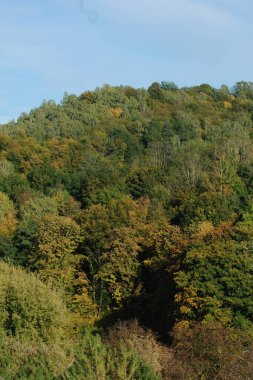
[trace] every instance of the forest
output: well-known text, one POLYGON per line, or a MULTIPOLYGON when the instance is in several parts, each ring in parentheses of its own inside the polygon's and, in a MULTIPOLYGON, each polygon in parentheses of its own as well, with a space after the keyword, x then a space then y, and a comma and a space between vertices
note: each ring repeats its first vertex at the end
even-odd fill
POLYGON ((77 96, 65 93, 60 105, 53 101, 44 101, 41 106, 0 127, 0 376, 5 380, 20 379, 51 380, 253 380, 253 82, 238 82, 231 88, 225 85, 217 89, 207 84, 180 88, 173 82, 154 82, 148 89, 105 85, 77 96))

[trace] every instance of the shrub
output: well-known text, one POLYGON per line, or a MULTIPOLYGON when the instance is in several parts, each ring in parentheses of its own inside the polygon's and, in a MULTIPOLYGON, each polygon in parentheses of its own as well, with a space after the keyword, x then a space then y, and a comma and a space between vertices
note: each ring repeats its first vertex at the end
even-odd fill
POLYGON ((132 351, 130 350, 122 344, 117 347, 110 347, 103 343, 99 335, 90 331, 86 330, 79 345, 77 346, 73 363, 69 368, 59 379, 64 380, 72 379, 87 380, 156 380, 160 379, 148 365, 132 351))
POLYGON ((65 330, 69 322, 69 316, 66 308, 59 294, 49 287, 41 282, 35 275, 28 273, 24 270, 0 261, 0 331, 4 332, 8 335, 21 338, 31 339, 39 338, 43 341, 48 342, 54 342, 63 338, 65 334, 65 330))
POLYGON ((60 295, 48 286, 42 283, 35 275, 28 273, 24 270, 4 262, 0 262, 0 376, 3 376, 5 380, 12 379, 50 379, 59 374, 70 364, 69 356, 71 356, 70 341, 67 333, 70 326, 70 317, 62 300, 60 295))
POLYGON ((113 328, 109 330, 105 340, 109 346, 114 347, 119 347, 123 344, 130 350, 134 351, 146 364, 152 368, 155 373, 160 374, 164 374, 169 363, 171 359, 171 354, 169 349, 161 344, 158 340, 157 336, 150 329, 146 329, 139 324, 137 320, 133 320, 131 321, 119 321, 113 328))

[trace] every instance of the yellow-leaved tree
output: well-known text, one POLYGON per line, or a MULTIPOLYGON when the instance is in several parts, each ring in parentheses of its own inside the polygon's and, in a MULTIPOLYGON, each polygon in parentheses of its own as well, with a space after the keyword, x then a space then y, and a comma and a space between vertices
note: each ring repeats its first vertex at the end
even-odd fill
POLYGON ((4 236, 8 236, 12 235, 16 228, 17 220, 16 220, 14 204, 13 203, 5 193, 1 192, 0 193, 0 235, 4 236))
POLYGON ((78 320, 77 323, 89 323, 94 321, 96 309, 92 301, 89 296, 89 282, 86 276, 80 270, 82 256, 78 254, 76 250, 81 239, 80 234, 80 228, 76 222, 70 217, 53 215, 48 214, 44 216, 39 223, 34 245, 29 260, 31 268, 39 273, 40 277, 46 282, 51 281, 56 285, 62 287, 66 294, 66 300, 69 307, 75 311, 78 320))

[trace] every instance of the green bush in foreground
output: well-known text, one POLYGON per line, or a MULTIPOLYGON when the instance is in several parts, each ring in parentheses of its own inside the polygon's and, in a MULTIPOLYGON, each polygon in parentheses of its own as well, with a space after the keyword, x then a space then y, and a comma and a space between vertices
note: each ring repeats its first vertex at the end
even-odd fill
POLYGON ((69 315, 65 306, 59 294, 43 283, 34 275, 27 272, 20 268, 15 267, 1 261, 0 266, 0 330, 8 335, 21 338, 32 339, 40 339, 45 342, 55 342, 64 338, 66 329, 69 322, 69 315))
POLYGON ((23 379, 36 380, 53 379, 65 369, 68 366, 70 361, 66 347, 52 344, 46 344, 41 341, 31 341, 24 339, 15 338, 10 336, 2 335, 0 339, 0 375, 5 380, 11 380, 16 379, 25 380, 23 379))
POLYGON ((87 380, 158 380, 162 379, 152 371, 144 361, 139 358, 134 352, 126 348, 123 344, 118 347, 110 347, 102 343, 101 337, 97 334, 86 331, 81 341, 76 349, 75 355, 75 359, 72 365, 59 379, 64 380, 74 379, 87 380))
POLYGON ((12 379, 48 379, 62 372, 63 368, 68 366, 69 362, 69 339, 67 335, 70 320, 68 312, 59 294, 43 283, 34 275, 26 272, 26 271, 3 262, 0 262, 0 374, 5 380, 12 379))

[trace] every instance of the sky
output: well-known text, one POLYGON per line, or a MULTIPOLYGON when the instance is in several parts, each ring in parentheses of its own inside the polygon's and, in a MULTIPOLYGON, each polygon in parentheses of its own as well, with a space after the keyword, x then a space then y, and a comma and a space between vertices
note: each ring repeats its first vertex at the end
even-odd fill
POLYGON ((0 124, 17 118, 22 112, 27 112, 41 104, 43 100, 53 100, 60 102, 65 92, 78 95, 87 90, 91 90, 106 83, 112 85, 130 85, 136 87, 147 87, 155 81, 173 81, 180 87, 208 83, 215 87, 220 87, 223 83, 231 86, 240 80, 253 81, 253 22, 253 0, 42 0, 0 0, 0 124))

